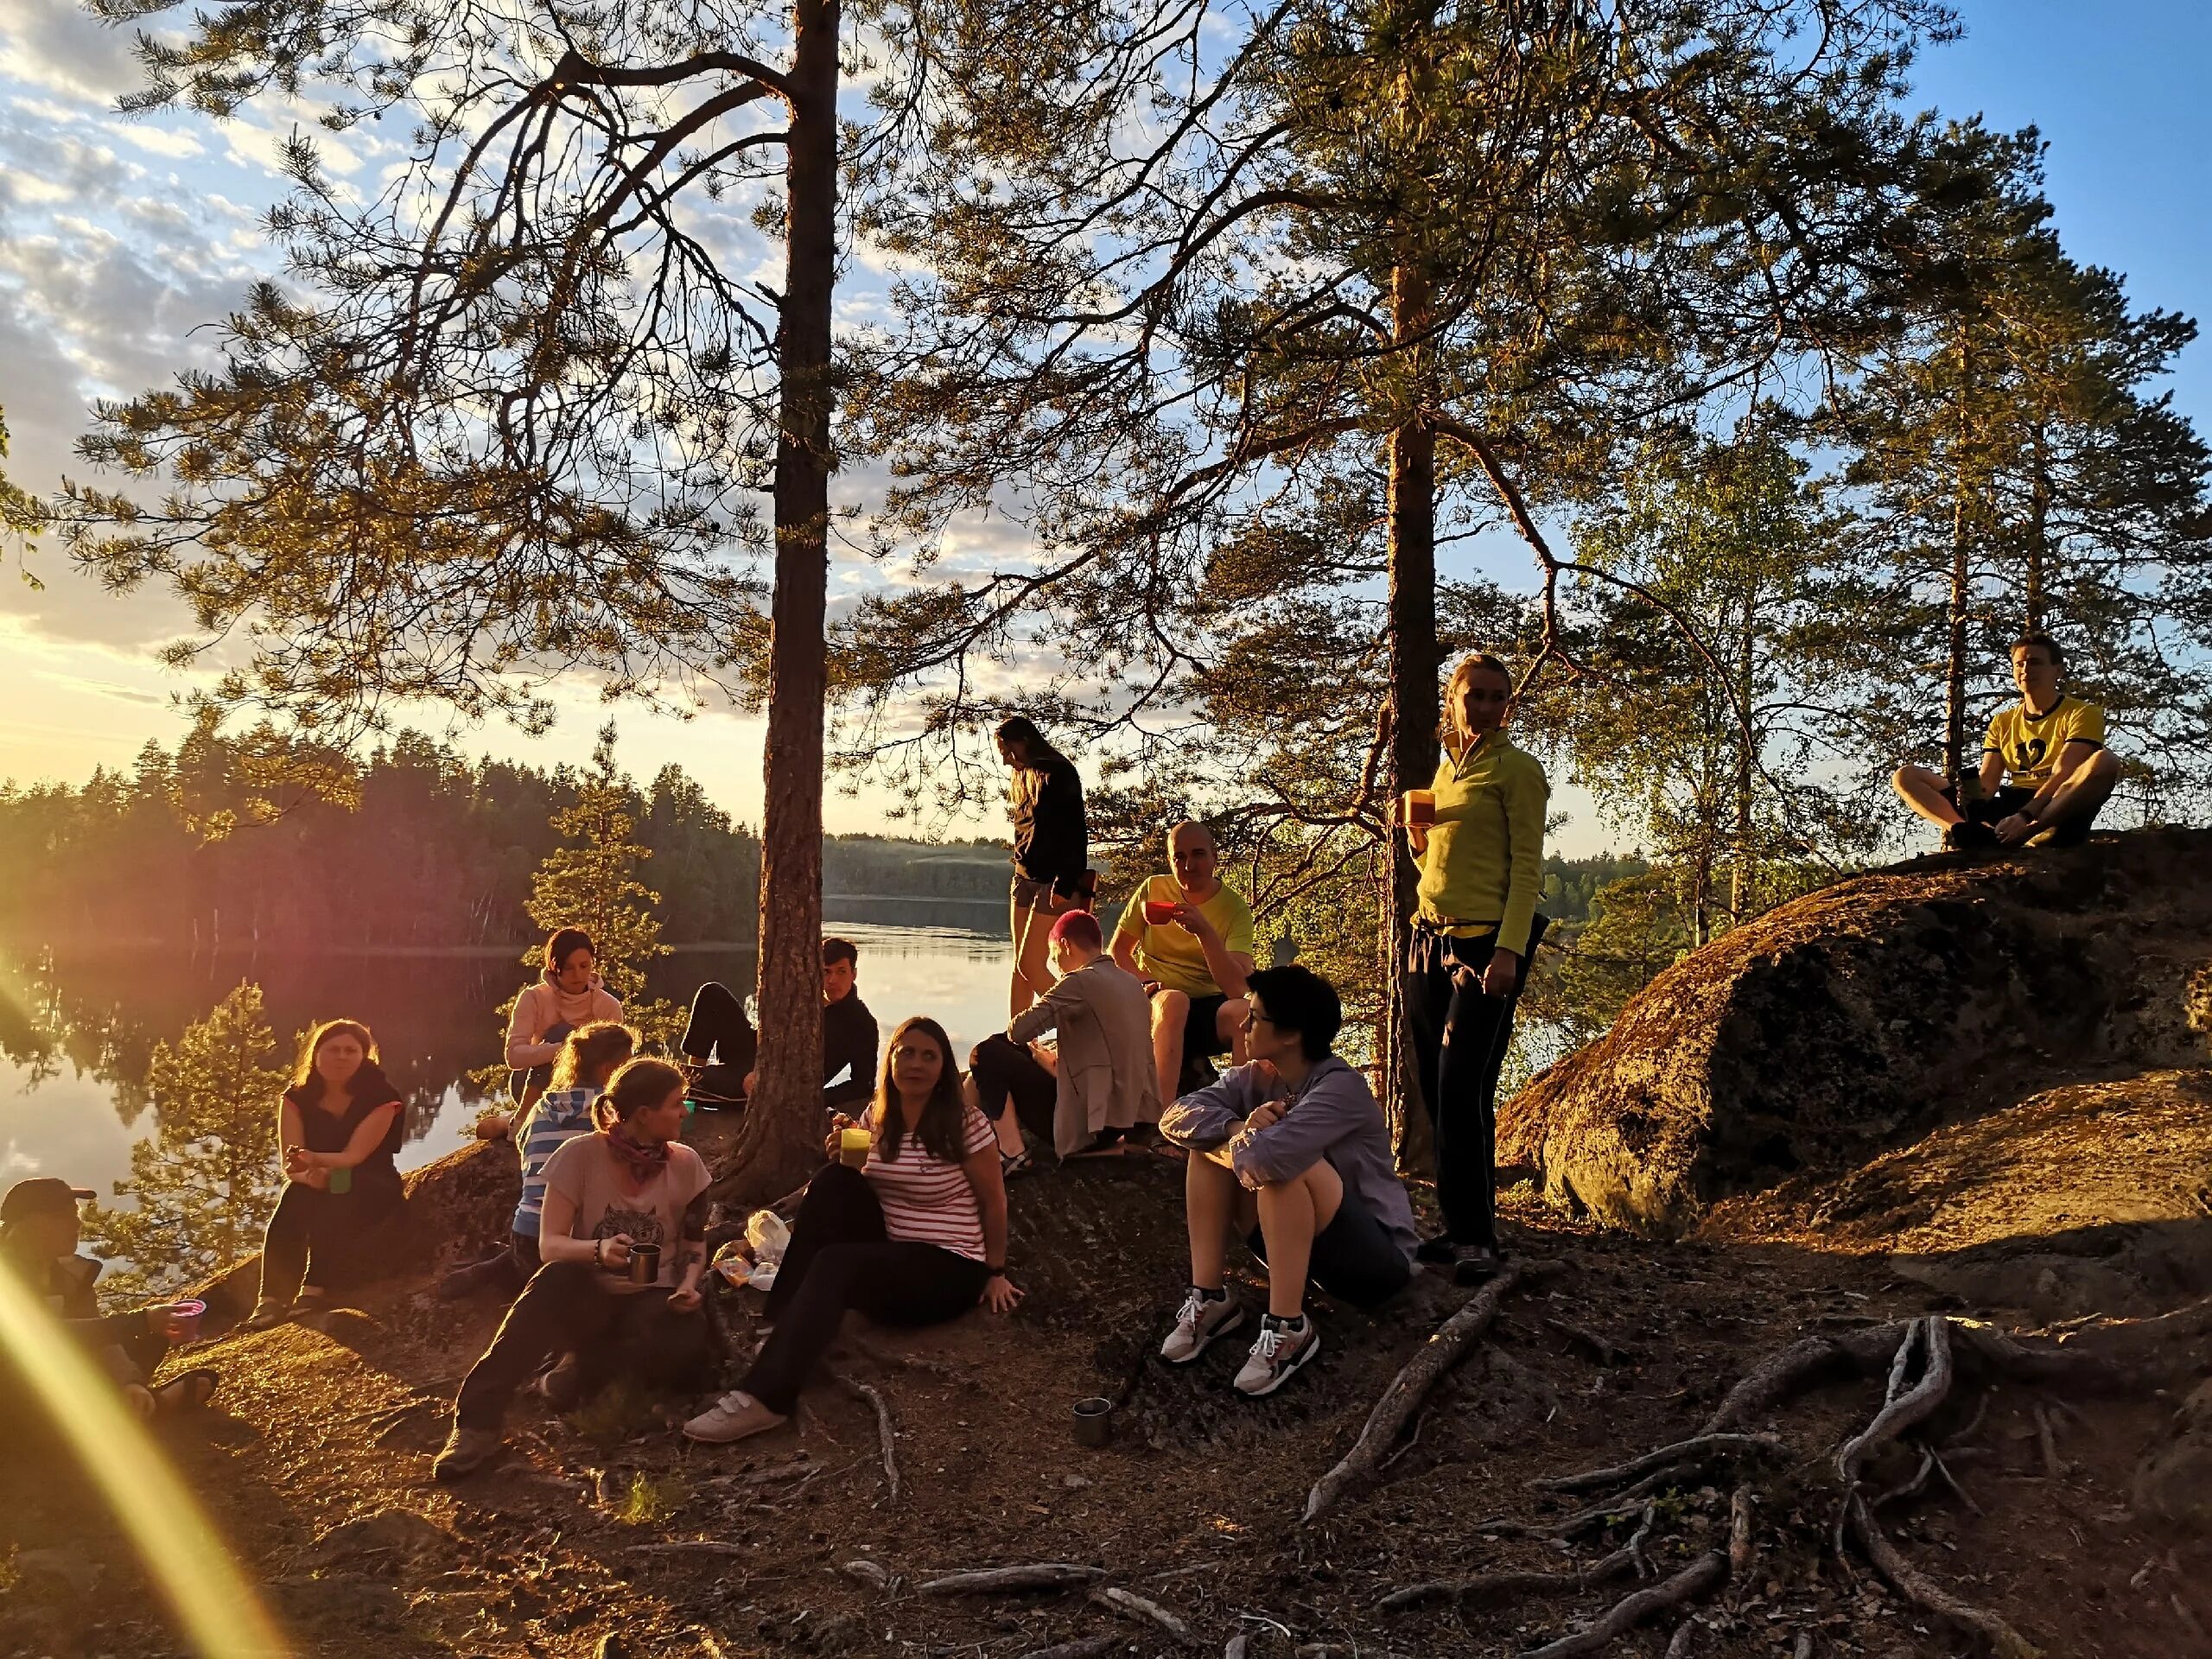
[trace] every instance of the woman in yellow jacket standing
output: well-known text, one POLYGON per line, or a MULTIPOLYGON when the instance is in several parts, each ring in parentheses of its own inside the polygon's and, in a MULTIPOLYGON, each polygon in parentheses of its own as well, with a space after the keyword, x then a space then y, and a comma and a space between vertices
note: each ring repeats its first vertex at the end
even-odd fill
POLYGON ((1497 658, 1479 653, 1462 660, 1453 671, 1444 697, 1444 754, 1429 791, 1410 791, 1395 810, 1422 872, 1406 982, 1415 1062, 1434 1134, 1437 1194, 1445 1231, 1420 1247, 1421 1260, 1451 1266, 1463 1282, 1482 1278, 1498 1266, 1494 1185, 1496 1094, 1518 997, 1545 921, 1537 912, 1549 785, 1539 761, 1510 741, 1503 729, 1514 691, 1510 673, 1497 658))

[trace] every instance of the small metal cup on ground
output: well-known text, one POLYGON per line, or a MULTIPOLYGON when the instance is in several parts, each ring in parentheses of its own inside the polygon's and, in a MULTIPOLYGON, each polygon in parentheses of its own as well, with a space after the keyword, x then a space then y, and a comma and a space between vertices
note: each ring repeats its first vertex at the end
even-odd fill
POLYGON ((873 1139, 871 1132, 867 1128, 855 1126, 841 1130, 839 1153, 840 1160, 849 1166, 857 1169, 866 1166, 873 1139))
POLYGON ((626 1274, 632 1283, 639 1285, 652 1285, 658 1280, 660 1248, 654 1244, 634 1244, 631 1247, 626 1274))
POLYGON ((1105 1397, 1094 1396, 1079 1400, 1072 1406, 1076 1439, 1080 1445, 1095 1447, 1106 1446, 1110 1437, 1110 1416, 1113 1403, 1105 1397))

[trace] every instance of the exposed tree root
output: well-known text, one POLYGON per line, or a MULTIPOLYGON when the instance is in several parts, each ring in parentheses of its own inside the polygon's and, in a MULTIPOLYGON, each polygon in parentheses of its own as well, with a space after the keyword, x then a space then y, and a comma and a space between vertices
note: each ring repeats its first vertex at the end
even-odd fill
POLYGON ((2039 1659, 2039 1651, 2001 1618, 1952 1595, 1914 1568, 1878 1527, 1864 1499, 1854 1493, 1847 1506, 1853 1533, 1876 1571, 1902 1596, 1934 1615, 1987 1640, 1997 1659, 2039 1659))
POLYGON ((1020 1656, 1020 1659, 1099 1659, 1120 1645, 1122 1639, 1117 1633, 1108 1632, 1079 1638, 1040 1649, 1032 1649, 1020 1656))
POLYGON ((1532 1482, 1540 1489, 1560 1492, 1605 1491, 1670 1465, 1704 1461, 1720 1455, 1741 1452, 1778 1453, 1784 1449, 1780 1438, 1770 1434, 1716 1433, 1702 1435, 1659 1448, 1619 1465, 1532 1482))
POLYGON ((1687 1659, 1691 1650, 1693 1635, 1696 1626, 1694 1618, 1685 1618, 1676 1629, 1665 1650, 1664 1659, 1687 1659))
POLYGON ((1509 1571, 1484 1573, 1465 1579, 1432 1580, 1405 1586, 1387 1594, 1376 1604, 1382 1610, 1397 1611, 1443 1601, 1463 1603, 1516 1595, 1581 1590, 1642 1570, 1641 1548, 1656 1518, 1656 1505, 1646 1504, 1637 1531, 1629 1544, 1583 1569, 1572 1572, 1509 1571))
POLYGON ((1727 1576, 1727 1557, 1717 1551, 1706 1553, 1662 1583, 1634 1592, 1618 1602, 1590 1627, 1523 1655, 1522 1659, 1573 1659, 1606 1652, 1613 1643, 1643 1622, 1705 1593, 1719 1585, 1727 1576))
POLYGON ((996 1594, 1089 1586, 1107 1576, 1106 1568, 1071 1563, 1044 1562, 957 1573, 925 1581, 917 1586, 917 1593, 931 1596, 996 1594))
POLYGON ((1382 1461, 1403 1428, 1445 1374, 1468 1351, 1491 1325, 1506 1294, 1539 1270, 1534 1264, 1510 1262, 1438 1328, 1380 1395, 1351 1450, 1312 1488, 1301 1520, 1308 1525, 1373 1483, 1382 1461))
POLYGON ((1948 1318, 1930 1315, 1908 1327, 1894 1354, 1885 1404, 1866 1428, 1839 1448, 1835 1461, 1836 1474, 1847 1491, 1856 1487, 1866 1461, 1910 1428, 1929 1418, 1948 1398, 1954 1376, 1948 1318), (1906 1381, 1916 1352, 1926 1355, 1920 1382, 1907 1388, 1906 1381))

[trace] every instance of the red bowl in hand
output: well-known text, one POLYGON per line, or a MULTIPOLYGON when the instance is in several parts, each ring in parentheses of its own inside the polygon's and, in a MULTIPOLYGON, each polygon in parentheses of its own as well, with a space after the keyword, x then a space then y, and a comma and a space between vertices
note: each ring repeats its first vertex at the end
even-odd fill
POLYGON ((1142 905, 1143 918, 1148 925, 1166 925, 1173 921, 1176 905, 1171 902, 1147 900, 1142 905))

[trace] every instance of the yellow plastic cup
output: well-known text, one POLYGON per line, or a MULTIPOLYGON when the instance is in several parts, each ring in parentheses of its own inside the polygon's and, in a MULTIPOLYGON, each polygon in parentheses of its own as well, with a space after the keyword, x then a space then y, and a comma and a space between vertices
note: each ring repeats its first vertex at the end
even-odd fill
POLYGON ((868 1129, 860 1127, 850 1127, 842 1129, 840 1141, 840 1160, 848 1166, 858 1169, 866 1165, 873 1141, 872 1134, 868 1129))

